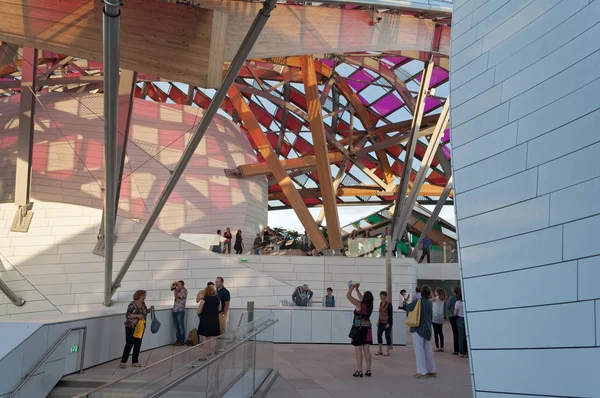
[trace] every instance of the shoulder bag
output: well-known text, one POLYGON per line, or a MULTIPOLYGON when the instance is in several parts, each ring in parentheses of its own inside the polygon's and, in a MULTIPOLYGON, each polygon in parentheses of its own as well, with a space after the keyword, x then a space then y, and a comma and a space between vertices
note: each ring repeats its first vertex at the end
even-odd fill
POLYGON ((155 334, 159 331, 161 324, 156 317, 154 308, 152 308, 151 313, 151 319, 152 317, 151 326, 151 331, 154 335, 155 334))
POLYGON ((405 321, 405 324, 410 327, 417 327, 420 325, 421 311, 421 300, 419 299, 413 311, 409 312, 407 317, 405 321))

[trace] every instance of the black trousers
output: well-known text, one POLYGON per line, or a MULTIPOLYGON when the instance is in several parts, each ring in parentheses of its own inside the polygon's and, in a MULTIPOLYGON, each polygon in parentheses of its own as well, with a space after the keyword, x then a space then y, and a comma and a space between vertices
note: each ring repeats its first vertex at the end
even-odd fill
POLYGON ((433 323, 432 322, 434 333, 434 337, 436 348, 440 348, 440 343, 442 350, 444 347, 444 339, 443 328, 443 324, 433 323), (439 342, 438 340, 439 337, 439 342))
POLYGON ((427 263, 430 263, 430 249, 428 248, 423 248, 423 251, 419 261, 417 262, 421 263, 426 255, 427 258, 427 263))
POLYGON ((378 323, 377 332, 378 344, 383 344, 383 336, 384 332, 385 334, 386 345, 391 346, 392 344, 391 336, 391 332, 392 328, 386 328, 386 324, 382 323, 378 323))
POLYGON ((449 319, 452 328, 453 336, 453 352, 458 353, 459 351, 459 339, 457 323, 457 316, 450 316, 449 319))
POLYGON ((135 330, 134 328, 125 327, 126 343, 123 352, 121 363, 127 363, 132 347, 133 347, 132 363, 138 363, 139 355, 141 347, 142 342, 142 338, 135 338, 133 337, 135 330))

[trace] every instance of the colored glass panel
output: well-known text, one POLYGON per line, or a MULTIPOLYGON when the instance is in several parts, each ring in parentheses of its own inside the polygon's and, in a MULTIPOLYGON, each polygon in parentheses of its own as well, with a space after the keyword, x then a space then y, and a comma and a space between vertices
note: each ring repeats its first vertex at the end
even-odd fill
POLYGON ((386 95, 379 100, 373 104, 373 108, 382 116, 386 116, 396 110, 405 104, 393 92, 386 95))

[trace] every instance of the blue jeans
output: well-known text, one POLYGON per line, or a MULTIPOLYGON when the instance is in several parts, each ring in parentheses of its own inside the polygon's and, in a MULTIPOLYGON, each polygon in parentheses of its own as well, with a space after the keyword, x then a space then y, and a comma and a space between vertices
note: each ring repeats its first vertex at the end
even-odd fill
POLYGON ((173 316, 173 320, 175 325, 176 331, 176 341, 181 343, 185 343, 185 324, 184 322, 185 314, 184 310, 179 312, 172 312, 173 316))

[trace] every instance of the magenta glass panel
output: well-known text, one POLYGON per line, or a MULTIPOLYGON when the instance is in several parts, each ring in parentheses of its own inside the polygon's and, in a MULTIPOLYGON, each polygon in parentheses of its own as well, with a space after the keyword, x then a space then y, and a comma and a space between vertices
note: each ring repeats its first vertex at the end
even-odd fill
POLYGON ((347 79, 348 84, 357 92, 358 92, 364 88, 370 83, 376 79, 368 73, 361 69, 352 75, 347 79))
POLYGON ((373 108, 382 116, 386 116, 396 110, 404 104, 394 93, 389 93, 373 104, 373 108))
POLYGON ((396 56, 397 57, 391 56, 389 57, 385 57, 384 60, 394 65, 395 66, 403 62, 407 59, 406 57, 396 56))
POLYGON ((431 97, 427 97, 425 105, 425 114, 438 107, 442 102, 442 101, 436 98, 431 97))
POLYGON ((332 60, 321 60, 322 63, 330 67, 333 67, 334 63, 334 61, 332 60))
POLYGON ((446 142, 450 141, 450 129, 446 129, 444 132, 444 134, 441 140, 442 143, 446 143, 446 142))
MULTIPOLYGON (((443 69, 438 67, 434 67, 431 78, 430 83, 430 88, 436 86, 442 82, 448 79, 449 75, 447 71, 443 69)), ((420 74, 414 79, 420 82, 422 78, 422 74, 420 74)))

